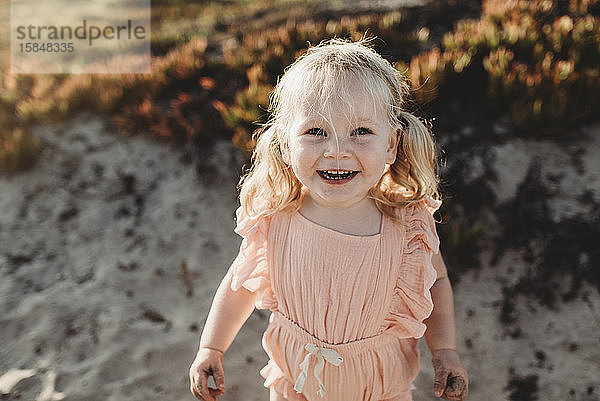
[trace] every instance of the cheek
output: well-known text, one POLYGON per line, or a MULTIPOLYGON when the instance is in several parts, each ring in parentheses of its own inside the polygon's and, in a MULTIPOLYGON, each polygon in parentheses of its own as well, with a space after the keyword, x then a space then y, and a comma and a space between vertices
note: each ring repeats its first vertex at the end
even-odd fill
POLYGON ((304 148, 302 151, 297 150, 291 154, 291 159, 290 166, 291 170, 299 182, 304 185, 309 185, 309 184, 314 172, 315 160, 304 148))
POLYGON ((379 179, 385 173, 387 165, 386 164, 389 160, 388 153, 384 147, 380 146, 372 146, 368 147, 361 148, 362 157, 358 156, 364 168, 370 172, 374 179, 379 179))
POLYGON ((352 148, 355 154, 362 156, 362 159, 368 160, 369 164, 377 164, 385 158, 385 153, 382 146, 381 147, 381 143, 373 141, 368 141, 361 143, 354 143, 352 148))
POLYGON ((291 155, 290 159, 294 161, 294 163, 302 167, 306 166, 308 164, 312 165, 318 156, 319 154, 318 145, 314 144, 298 143, 293 146, 291 150, 291 155))

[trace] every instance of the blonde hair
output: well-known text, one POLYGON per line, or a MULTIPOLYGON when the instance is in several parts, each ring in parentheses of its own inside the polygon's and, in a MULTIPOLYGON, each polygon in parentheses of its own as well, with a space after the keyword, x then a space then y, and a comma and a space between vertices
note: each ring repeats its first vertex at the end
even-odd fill
POLYGON ((387 120, 392 127, 400 127, 401 133, 397 148, 396 160, 385 171, 378 183, 368 192, 379 210, 397 221, 396 209, 429 197, 438 198, 438 184, 436 148, 432 134, 420 119, 405 110, 405 104, 410 92, 408 80, 369 46, 370 39, 363 39, 355 43, 340 39, 332 39, 310 48, 286 69, 270 96, 270 120, 254 134, 256 145, 251 160, 250 170, 242 177, 238 186, 240 190, 240 202, 246 213, 252 215, 259 211, 258 203, 266 202, 273 213, 288 207, 296 210, 301 206, 302 185, 283 159, 282 149, 286 146, 291 122, 298 107, 298 101, 306 101, 311 93, 324 105, 335 94, 341 93, 350 81, 360 83, 374 104, 386 106, 387 120))

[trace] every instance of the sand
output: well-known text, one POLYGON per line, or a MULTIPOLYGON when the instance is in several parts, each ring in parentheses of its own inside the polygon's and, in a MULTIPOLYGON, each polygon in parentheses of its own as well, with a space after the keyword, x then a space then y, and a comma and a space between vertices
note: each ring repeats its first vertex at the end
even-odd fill
MULTIPOLYGON (((198 162, 189 149, 170 146, 140 137, 127 137, 88 112, 65 123, 34 127, 44 144, 43 155, 31 171, 0 178, 0 400, 75 401, 194 400, 188 389, 188 372, 214 292, 236 254, 241 239, 233 232, 237 201, 235 188, 242 161, 235 148, 226 141, 218 142, 207 163, 214 167, 210 175, 197 170, 198 162)), ((497 265, 490 264, 490 251, 482 251, 482 269, 464 274, 454 288, 460 353, 471 378, 471 400, 508 400, 512 391, 508 383, 536 384, 538 400, 600 400, 600 298, 597 289, 586 285, 578 298, 549 309, 526 297, 516 299, 517 323, 507 326, 500 323, 501 288, 527 267, 516 250, 507 252, 497 265), (520 336, 511 335, 518 325, 520 336)), ((563 173, 551 204, 555 220, 582 211, 576 196, 590 189, 596 201, 600 195, 600 127, 589 128, 590 138, 581 142, 583 173, 572 166, 569 150, 549 142, 511 140, 495 147, 496 192, 500 199, 510 199, 534 157, 541 157, 544 171, 559 168, 563 173)), ((268 400, 268 393, 258 372, 268 361, 260 342, 270 314, 255 310, 225 355, 226 394, 220 400, 268 400)), ((415 401, 433 400, 430 355, 422 341, 422 371, 416 383, 415 401)), ((532 399, 525 389, 520 399, 532 399)))

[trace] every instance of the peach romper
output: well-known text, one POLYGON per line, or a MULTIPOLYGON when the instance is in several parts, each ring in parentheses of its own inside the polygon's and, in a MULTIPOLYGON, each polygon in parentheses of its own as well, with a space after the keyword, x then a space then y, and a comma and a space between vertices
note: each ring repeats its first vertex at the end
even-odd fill
POLYGON ((253 292, 258 291, 255 308, 271 310, 269 324, 262 338, 262 345, 270 359, 259 373, 265 378, 264 387, 272 387, 290 401, 380 401, 384 400, 411 401, 412 383, 419 370, 418 340, 427 329, 423 322, 432 312, 433 306, 430 290, 436 279, 436 272, 431 262, 432 253, 437 253, 439 242, 432 214, 442 202, 428 199, 399 210, 404 224, 400 225, 383 215, 379 234, 367 236, 345 234, 314 223, 298 213, 281 212, 272 214, 266 209, 254 216, 248 216, 238 207, 236 232, 243 237, 239 253, 231 266, 233 277, 231 288, 236 290, 243 286, 253 292))

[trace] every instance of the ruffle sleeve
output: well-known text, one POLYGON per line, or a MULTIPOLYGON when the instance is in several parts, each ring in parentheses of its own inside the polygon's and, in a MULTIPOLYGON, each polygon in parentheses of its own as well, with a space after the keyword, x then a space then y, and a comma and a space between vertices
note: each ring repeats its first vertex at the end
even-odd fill
POLYGON ((260 374, 265 378, 264 387, 272 387, 288 401, 306 401, 306 398, 300 393, 296 392, 292 383, 287 380, 283 372, 272 359, 269 359, 268 363, 261 369, 260 374))
POLYGON ((424 335, 426 327, 423 322, 431 313, 433 309, 433 303, 430 290, 436 279, 436 273, 431 260, 432 254, 439 252, 439 240, 436 230, 433 214, 441 205, 441 201, 428 198, 420 202, 407 206, 404 210, 404 221, 406 225, 403 247, 402 261, 395 286, 389 315, 386 319, 387 328, 393 328, 399 332, 401 337, 410 337, 419 338, 424 335))
POLYGON ((276 309, 277 303, 271 284, 270 272, 267 255, 268 232, 270 221, 269 209, 263 207, 257 215, 247 215, 241 206, 236 211, 236 225, 235 232, 243 237, 238 254, 230 268, 232 275, 231 289, 236 291, 242 286, 252 292, 257 292, 255 303, 256 309, 276 309))

